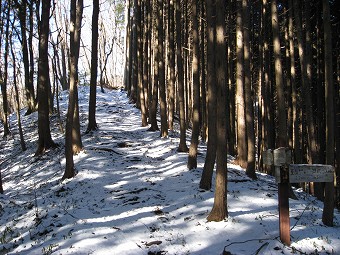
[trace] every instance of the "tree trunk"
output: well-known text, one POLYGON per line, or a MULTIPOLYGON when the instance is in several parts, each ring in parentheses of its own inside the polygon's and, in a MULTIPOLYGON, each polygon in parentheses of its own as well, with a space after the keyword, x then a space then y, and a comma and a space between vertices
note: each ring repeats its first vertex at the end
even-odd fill
POLYGON ((264 167, 262 153, 263 150, 265 150, 264 145, 264 136, 263 138, 264 130, 264 104, 262 94, 263 90, 264 78, 264 49, 263 45, 264 41, 264 36, 263 32, 264 24, 263 20, 265 15, 262 12, 263 7, 263 3, 259 2, 259 9, 261 12, 259 19, 259 25, 258 48, 258 71, 257 69, 258 75, 258 87, 256 93, 257 98, 258 102, 257 112, 257 133, 258 131, 257 138, 257 152, 259 157, 258 160, 258 167, 260 171, 263 171, 264 167))
MULTIPOLYGON (((28 41, 29 61, 30 65, 29 74, 29 84, 32 84, 33 88, 34 86, 34 79, 35 67, 34 62, 35 64, 35 59, 33 47, 34 29, 34 5, 33 3, 29 5, 29 10, 30 14, 29 15, 29 34, 28 41)), ((34 98, 34 107, 36 111, 36 98, 34 98)), ((28 111, 26 114, 29 113, 28 111)))
POLYGON ((133 103, 137 103, 137 99, 138 79, 138 61, 139 63, 138 54, 138 42, 139 36, 137 27, 139 22, 140 22, 140 18, 137 14, 139 6, 138 4, 138 0, 134 0, 133 2, 134 6, 133 7, 134 13, 133 17, 132 30, 132 46, 131 44, 132 50, 132 54, 131 59, 132 63, 131 76, 131 90, 130 99, 133 103))
MULTIPOLYGON (((275 113, 274 115, 275 107, 274 102, 272 102, 273 94, 272 82, 270 78, 272 73, 271 66, 271 53, 269 45, 271 44, 270 39, 270 7, 267 0, 262 0, 262 9, 263 45, 263 59, 264 57, 263 67, 264 77, 263 75, 262 97, 263 102, 262 119, 262 123, 263 127, 262 131, 263 143, 263 149, 273 149, 275 146, 275 132, 274 125, 275 113)), ((265 167, 265 172, 268 174, 272 174, 273 167, 265 167)))
MULTIPOLYGON (((153 74, 153 78, 152 99, 149 112, 150 116, 150 120, 148 121, 152 124, 148 130, 151 131, 155 131, 159 130, 157 122, 157 114, 158 98, 159 78, 159 72, 158 59, 159 57, 157 43, 158 45, 158 34, 154 32, 153 55, 153 60, 152 64, 154 72, 153 74)), ((155 19, 155 25, 152 25, 152 29, 156 28, 158 30, 159 20, 157 16, 155 19)))
POLYGON ((304 106, 306 113, 307 129, 309 152, 309 163, 318 163, 316 151, 316 135, 314 126, 313 115, 312 103, 311 90, 311 83, 310 76, 308 73, 308 65, 310 65, 309 61, 310 61, 306 54, 306 46, 307 42, 303 39, 302 26, 299 13, 300 8, 297 1, 293 1, 294 7, 294 14, 296 25, 297 37, 298 43, 301 72, 302 92, 304 101, 304 106))
POLYGON ((128 91, 130 86, 129 87, 130 79, 129 77, 130 73, 129 64, 131 60, 129 54, 129 46, 131 38, 130 21, 130 1, 132 0, 127 0, 125 6, 125 40, 124 53, 125 57, 124 68, 124 78, 123 76, 124 86, 125 90, 128 91))
POLYGON ((20 140, 22 151, 24 151, 27 149, 26 144, 24 138, 21 122, 20 107, 20 101, 18 87, 17 83, 16 62, 16 57, 13 48, 13 42, 11 37, 11 52, 13 64, 13 81, 16 97, 15 95, 16 103, 16 110, 18 125, 20 140))
POLYGON ((236 54, 237 59, 236 78, 236 104, 237 126, 237 162, 241 167, 246 168, 247 164, 247 136, 246 129, 245 108, 244 85, 244 48, 243 41, 244 43, 243 35, 242 0, 237 0, 236 3, 237 12, 236 25, 236 54))
POLYGON ((73 154, 78 154, 83 148, 83 146, 81 138, 80 128, 79 109, 78 90, 79 78, 78 63, 80 46, 81 30, 82 24, 83 4, 83 0, 78 0, 78 3, 76 9, 76 28, 74 36, 75 36, 76 58, 76 71, 74 74, 75 81, 74 92, 74 99, 75 97, 74 104, 75 102, 74 114, 72 135, 73 137, 73 154))
POLYGON ((38 76, 38 135, 39 133, 38 147, 35 155, 39 155, 43 153, 47 149, 56 147, 56 145, 53 141, 51 137, 50 129, 49 112, 48 100, 49 94, 49 75, 48 52, 49 24, 49 20, 51 1, 47 0, 42 2, 42 12, 40 24, 39 49, 38 76))
POLYGON ((62 179, 70 178, 74 177, 76 173, 74 167, 73 154, 75 142, 74 137, 73 129, 76 121, 75 117, 77 101, 77 92, 78 74, 77 76, 78 68, 79 49, 80 41, 81 18, 80 20, 83 9, 83 0, 71 0, 70 17, 70 77, 69 100, 67 116, 66 124, 65 147, 66 167, 62 179))
POLYGON ((60 73, 61 75, 59 64, 57 66, 57 63, 59 63, 59 55, 58 54, 57 45, 55 44, 53 44, 54 56, 52 60, 53 74, 55 76, 54 83, 55 83, 54 85, 56 90, 55 92, 56 96, 56 100, 57 112, 58 119, 60 130, 61 133, 64 134, 64 129, 60 114, 59 94, 59 88, 58 81, 61 82, 60 73), (59 65, 59 76, 58 73, 58 67, 59 65))
POLYGON ((141 74, 140 81, 140 85, 139 89, 141 110, 142 124, 143 128, 148 125, 147 117, 148 119, 148 109, 147 105, 148 95, 148 91, 147 91, 149 79, 148 72, 149 68, 148 63, 149 58, 148 41, 149 25, 147 19, 147 13, 150 8, 150 1, 146 1, 142 3, 141 12, 143 14, 143 18, 141 18, 140 30, 139 34, 140 36, 139 55, 141 56, 140 63, 141 74))
POLYGON ((200 98, 199 63, 200 62, 199 57, 199 42, 198 27, 197 10, 197 6, 198 0, 192 0, 191 9, 192 7, 193 27, 192 31, 193 43, 193 58, 192 62, 193 82, 193 103, 192 126, 192 133, 191 142, 189 150, 189 154, 187 166, 189 170, 197 168, 197 152, 198 142, 200 127, 200 98))
POLYGON ((164 51, 164 47, 163 42, 164 38, 163 15, 163 9, 164 9, 163 5, 163 0, 158 0, 158 13, 157 18, 159 22, 158 29, 158 50, 159 58, 158 56, 159 80, 159 96, 160 106, 161 128, 161 137, 167 137, 168 135, 168 131, 167 110, 166 97, 165 74, 164 51))
POLYGON ((251 61, 250 40, 250 31, 249 4, 248 0, 243 0, 242 3, 243 14, 244 48, 244 77, 245 109, 246 119, 247 157, 247 164, 246 173, 249 177, 253 179, 257 179, 255 171, 255 140, 254 117, 254 104, 252 94, 251 73, 251 69, 250 65, 251 61))
POLYGON ((97 130, 98 127, 96 121, 96 94, 97 80, 98 68, 97 70, 98 62, 98 20, 100 7, 99 6, 99 0, 93 0, 93 4, 92 25, 92 40, 91 63, 91 68, 90 87, 89 110, 89 114, 88 118, 89 118, 88 126, 86 131, 87 133, 91 131, 97 130))
POLYGON ((142 28, 141 5, 141 1, 139 0, 135 0, 134 3, 134 23, 137 40, 137 45, 134 53, 137 58, 137 59, 133 61, 137 61, 136 65, 137 69, 136 74, 132 77, 137 80, 138 98, 137 107, 140 108, 141 112, 142 126, 147 126, 147 121, 145 97, 144 91, 143 74, 143 68, 144 58, 148 58, 142 53, 143 47, 142 41, 143 35, 142 28))
POLYGON ((129 98, 131 99, 133 92, 134 94, 132 82, 133 66, 133 56, 134 58, 133 52, 134 34, 133 36, 134 30, 133 23, 133 19, 130 14, 130 7, 132 3, 131 2, 133 1, 129 0, 128 3, 128 31, 126 32, 129 32, 127 36, 128 40, 128 45, 129 43, 128 50, 128 60, 129 58, 128 65, 128 74, 126 87, 128 94, 129 98))
POLYGON ((7 10, 7 14, 6 18, 7 22, 6 23, 5 38, 5 42, 4 63, 4 74, 0 73, 0 77, 1 89, 3 100, 3 105, 4 117, 3 122, 4 130, 4 134, 3 136, 4 138, 10 135, 10 131, 9 127, 8 118, 9 111, 8 106, 7 87, 8 75, 8 57, 9 39, 9 35, 10 15, 10 1, 9 1, 7 10))
POLYGON ((146 0, 144 4, 143 11, 144 9, 143 24, 144 30, 142 35, 143 39, 143 55, 144 53, 143 62, 143 78, 142 83, 144 102, 145 112, 144 116, 142 113, 142 126, 147 126, 148 124, 149 110, 149 84, 151 81, 150 76, 150 72, 149 72, 151 68, 150 65, 150 36, 151 32, 150 17, 150 0, 146 0))
POLYGON ((174 130, 173 123, 174 119, 175 101, 175 81, 176 77, 175 72, 175 47, 174 36, 175 32, 174 13, 174 1, 172 0, 168 0, 169 6, 168 16, 169 44, 169 77, 170 75, 168 86, 168 126, 170 130, 174 130))
MULTIPOLYGON (((325 94, 326 116, 326 164, 334 165, 334 123, 334 94, 333 77, 332 54, 332 36, 330 20, 330 14, 329 1, 323 0, 323 9, 324 31, 324 38, 325 78, 325 94)), ((333 226, 334 210, 334 182, 329 182, 331 183, 326 183, 325 190, 325 197, 323 213, 322 218, 323 223, 328 226, 333 226)))
POLYGON ((72 130, 73 136, 73 154, 75 155, 79 153, 83 148, 83 147, 80 130, 79 108, 78 91, 78 84, 79 82, 78 73, 76 79, 77 81, 76 85, 74 89, 74 93, 75 101, 74 99, 75 105, 74 112, 73 131, 72 130))
MULTIPOLYGON (((323 67, 324 63, 323 52, 324 45, 323 38, 323 31, 322 26, 323 28, 322 12, 317 14, 316 33, 316 43, 315 47, 317 48, 316 53, 316 77, 317 75, 316 82, 316 95, 317 112, 315 122, 317 134, 319 157, 319 163, 324 164, 326 160, 325 156, 326 146, 326 139, 325 116, 325 97, 324 78, 324 74, 323 67)), ((323 2, 318 2, 318 8, 320 8, 323 2)), ((315 98, 315 95, 312 96, 315 98)))
MULTIPOLYGON (((300 123, 300 119, 298 115, 298 105, 297 86, 296 82, 295 61, 295 56, 294 39, 293 30, 294 32, 293 21, 293 12, 292 8, 289 8, 288 12, 289 12, 288 36, 289 40, 290 62, 290 76, 291 88, 292 95, 291 93, 292 107, 292 119, 293 133, 292 131, 293 149, 295 163, 302 163, 301 149, 299 129, 300 123)), ((289 0, 289 7, 293 7, 292 6, 293 0, 289 0)))
MULTIPOLYGON (((201 107, 201 116, 200 120, 201 132, 202 141, 207 142, 207 130, 208 132, 207 123, 207 110, 206 106, 207 104, 206 99, 207 101, 206 90, 206 55, 205 57, 206 42, 205 38, 206 30, 205 22, 201 17, 200 22, 200 54, 201 54, 199 63, 200 63, 201 84, 200 88, 201 92, 201 103, 200 101, 201 107)), ((204 1, 199 1, 200 5, 201 12, 201 16, 204 17, 205 15, 205 5, 204 1)))
POLYGON ((227 130, 226 126, 227 124, 227 115, 226 111, 227 101, 226 95, 227 90, 226 75, 226 54, 225 31, 225 0, 216 0, 216 50, 215 54, 216 65, 217 105, 217 126, 216 130, 217 140, 216 165, 216 185, 214 203, 212 210, 207 218, 208 221, 221 221, 228 216, 227 205, 227 182, 226 178, 227 172, 227 136, 226 138, 227 130))
POLYGON ((185 108, 184 85, 184 69, 183 65, 182 46, 182 34, 181 21, 182 21, 181 17, 181 13, 180 2, 176 0, 175 4, 176 20, 176 32, 177 46, 176 51, 177 63, 178 81, 177 79, 178 89, 179 114, 180 116, 180 143, 178 149, 179 152, 188 152, 188 148, 186 144, 186 119, 185 108))
POLYGON ((206 190, 210 190, 212 185, 212 178, 214 166, 215 165, 217 140, 216 133, 216 121, 217 117, 216 108, 217 107, 216 100, 216 83, 215 60, 215 52, 216 30, 216 23, 215 6, 213 0, 206 1, 207 19, 207 85, 207 90, 208 126, 208 136, 207 151, 203 171, 201 178, 199 188, 206 190))
MULTIPOLYGON (((63 90, 67 90, 69 88, 69 84, 67 74, 66 54, 67 49, 66 44, 67 43, 63 42, 61 44, 61 54, 62 72, 62 86, 63 90)), ((66 40, 66 38, 62 39, 65 40, 66 40)))
MULTIPOLYGON (((227 54, 228 60, 228 73, 229 99, 230 103, 229 104, 229 119, 228 144, 228 153, 234 156, 237 154, 236 149, 236 144, 237 146, 236 139, 237 138, 236 131, 236 117, 235 90, 236 78, 234 74, 235 72, 235 64, 234 58, 236 58, 235 45, 236 45, 234 25, 228 25, 228 56, 227 54)), ((228 23, 231 24, 234 20, 234 16, 233 12, 229 12, 228 23)), ((232 10, 233 8, 233 3, 229 1, 229 9, 232 10)))
POLYGON ((33 80, 30 80, 30 65, 28 49, 27 44, 27 38, 26 33, 27 29, 26 22, 26 18, 27 14, 26 9, 27 5, 26 1, 21 1, 21 2, 18 7, 19 9, 18 14, 20 23, 21 33, 21 42, 23 58, 24 72, 25 88, 27 104, 28 107, 27 112, 28 113, 35 111, 35 98, 34 91, 33 80))

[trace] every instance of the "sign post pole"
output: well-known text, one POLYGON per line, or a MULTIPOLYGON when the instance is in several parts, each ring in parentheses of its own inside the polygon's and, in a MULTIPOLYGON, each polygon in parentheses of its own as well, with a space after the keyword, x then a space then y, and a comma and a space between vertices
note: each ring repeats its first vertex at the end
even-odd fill
POLYGON ((280 238, 283 244, 290 246, 291 242, 290 237, 290 230, 289 207, 289 180, 288 165, 291 160, 289 151, 285 148, 281 147, 282 148, 275 149, 273 153, 273 161, 275 168, 275 172, 279 174, 276 178, 278 182, 278 194, 279 220, 280 238))
POLYGON ((334 167, 330 165, 312 164, 291 164, 292 158, 291 152, 289 149, 281 147, 274 150, 267 150, 262 152, 263 160, 263 164, 268 165, 275 165, 275 178, 278 185, 278 198, 279 216, 280 238, 283 244, 290 246, 291 243, 290 236, 289 201, 289 183, 310 182, 320 182, 333 183, 334 173, 334 167))
POLYGON ((286 148, 282 147, 274 150, 268 150, 263 152, 263 163, 267 165, 274 165, 275 169, 275 178, 278 185, 278 201, 279 221, 279 225, 280 239, 285 245, 290 246, 291 242, 290 237, 290 230, 289 207, 289 177, 288 166, 291 162, 291 152, 286 148))
POLYGON ((290 237, 290 229, 289 208, 289 195, 288 197, 289 191, 289 187, 288 182, 283 182, 278 184, 279 214, 279 218, 280 238, 281 240, 285 245, 290 246, 291 242, 290 237))

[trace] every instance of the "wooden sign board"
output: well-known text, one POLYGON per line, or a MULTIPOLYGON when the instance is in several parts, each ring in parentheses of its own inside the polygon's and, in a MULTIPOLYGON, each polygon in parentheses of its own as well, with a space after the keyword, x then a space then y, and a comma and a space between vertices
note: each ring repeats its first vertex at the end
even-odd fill
POLYGON ((262 154, 263 160, 263 164, 268 165, 272 165, 273 163, 273 155, 272 150, 265 150, 267 151, 263 151, 262 154))
POLYGON ((290 183, 311 182, 333 182, 334 174, 334 167, 330 165, 312 164, 313 165, 303 164, 293 164, 289 165, 289 181, 290 183))
POLYGON ((274 166, 282 166, 286 164, 290 164, 292 160, 290 159, 292 158, 291 154, 291 150, 287 149, 289 148, 280 147, 282 148, 278 148, 273 151, 273 162, 274 166))

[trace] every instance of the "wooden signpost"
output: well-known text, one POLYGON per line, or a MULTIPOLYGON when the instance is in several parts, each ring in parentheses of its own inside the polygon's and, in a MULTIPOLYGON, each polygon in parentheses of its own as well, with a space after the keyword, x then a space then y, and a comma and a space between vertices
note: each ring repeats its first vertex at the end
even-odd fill
POLYGON ((289 179, 290 183, 309 182, 333 182, 334 172, 334 167, 330 165, 312 164, 313 165, 301 164, 293 164, 289 165, 289 179))
POLYGON ((279 206, 280 238, 283 243, 290 246, 290 227, 289 212, 288 183, 313 182, 333 182, 334 174, 334 167, 330 165, 312 164, 291 164, 292 160, 292 155, 290 150, 286 148, 280 148, 273 150, 262 151, 263 164, 268 165, 274 165, 275 169, 275 176, 276 182, 280 185, 278 194, 279 206))

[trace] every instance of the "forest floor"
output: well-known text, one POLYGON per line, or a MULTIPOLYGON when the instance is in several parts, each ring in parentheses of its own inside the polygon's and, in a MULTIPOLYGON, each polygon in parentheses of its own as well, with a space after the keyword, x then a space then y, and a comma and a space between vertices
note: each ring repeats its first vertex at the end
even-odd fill
MULTIPOLYGON (((221 222, 207 222, 207 217, 213 205, 214 188, 210 191, 203 191, 198 188, 203 167, 206 147, 203 143, 199 145, 198 169, 190 171, 186 168, 188 154, 176 152, 179 142, 179 133, 175 131, 170 133, 168 138, 159 138, 159 132, 148 132, 146 127, 141 127, 140 111, 130 104, 124 91, 114 90, 103 93, 97 91, 97 119, 99 130, 90 134, 83 134, 84 151, 74 157, 78 173, 74 179, 61 181, 65 167, 64 148, 64 136, 60 131, 56 116, 52 116, 51 128, 54 141, 60 144, 58 148, 46 152, 43 156, 33 157, 37 146, 37 113, 22 117, 25 137, 28 148, 25 152, 21 152, 15 114, 10 117, 12 137, 0 141, 0 167, 3 180, 4 194, 0 196, 0 254, 131 254, 166 255, 179 254, 340 254, 340 212, 335 210, 334 227, 327 227, 321 222, 323 204, 311 196, 300 190, 294 190, 299 200, 290 200, 291 247, 285 246, 280 242, 279 230, 277 185, 273 177, 257 172, 258 180, 252 181, 245 174, 245 170, 234 164, 228 164, 228 218, 221 222)), ((79 87, 81 130, 86 131, 89 87, 79 87)), ((61 95, 62 121, 66 119, 67 93, 61 95)), ((0 126, 1 136, 4 128, 0 126)))

